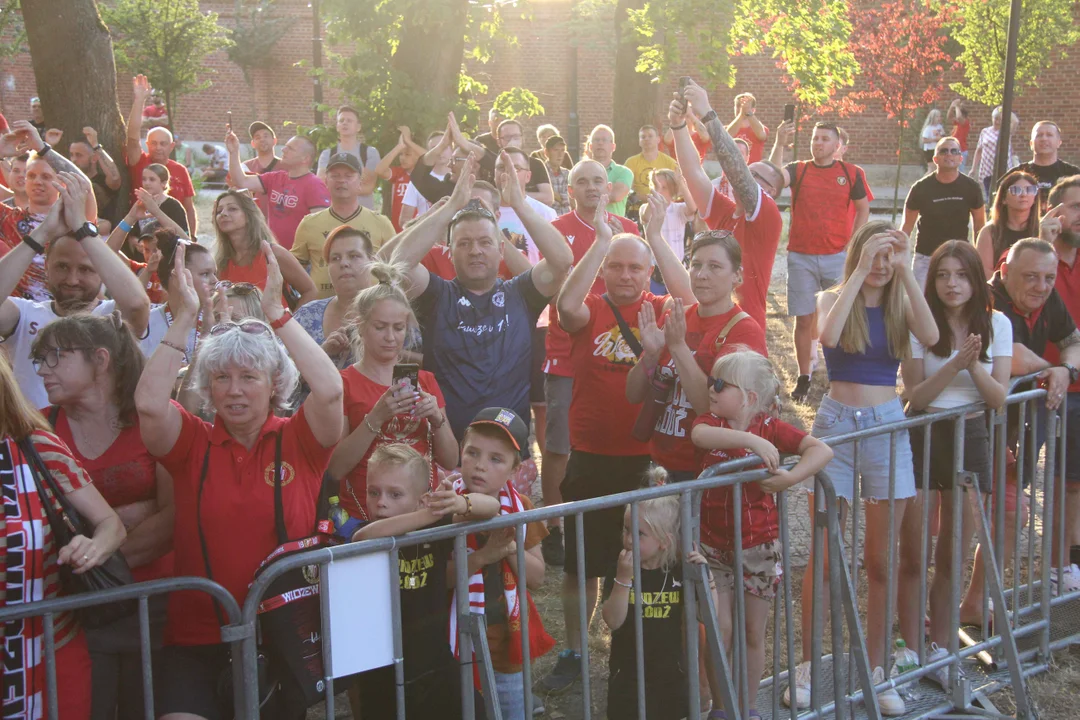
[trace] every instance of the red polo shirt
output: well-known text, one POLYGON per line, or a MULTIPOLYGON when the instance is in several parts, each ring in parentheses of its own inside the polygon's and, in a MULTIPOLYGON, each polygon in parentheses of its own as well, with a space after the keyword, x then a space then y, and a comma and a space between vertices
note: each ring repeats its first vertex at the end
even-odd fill
MULTIPOLYGON (((1059 259, 1055 288, 1058 294, 1064 302, 1074 322, 1080 321, 1080 253, 1077 254, 1071 267, 1063 260, 1059 259)), ((1048 343, 1046 347, 1045 358, 1054 365, 1060 362, 1060 353, 1055 343, 1048 343)), ((1068 393, 1080 392, 1080 378, 1078 381, 1069 386, 1068 393)))
MULTIPOLYGON (((686 309, 686 343, 693 353, 698 366, 708 376, 717 358, 736 350, 749 349, 768 356, 764 330, 752 317, 742 319, 731 328, 725 338, 720 338, 720 333, 734 316, 743 311, 737 304, 724 314, 702 318, 699 314, 699 306, 695 304, 686 309)), ((650 444, 650 454, 654 462, 671 471, 698 471, 699 463, 690 437, 691 427, 697 417, 687 397, 673 359, 665 348, 658 365, 675 376, 672 398, 658 420, 650 444)))
POLYGON ((783 224, 781 215, 773 198, 758 188, 758 206, 754 216, 747 218, 743 212, 736 217, 737 203, 715 188, 704 216, 709 229, 725 229, 733 233, 742 251, 743 283, 735 289, 736 301, 762 328, 766 328, 766 311, 768 291, 783 224))
MULTIPOLYGON (((574 380, 569 414, 571 449, 595 454, 619 456, 649 455, 649 446, 634 439, 631 434, 642 404, 630 404, 626 398, 626 377, 638 360, 624 338, 610 306, 600 295, 588 294, 585 303, 590 312, 590 319, 586 326, 571 335, 571 362, 574 380)), ((657 296, 645 291, 639 300, 618 308, 628 327, 640 340, 640 332, 637 328, 638 313, 644 301, 653 305, 657 318, 661 318, 664 304, 669 296, 657 296)))
MULTIPOLYGON (((742 484, 742 545, 745 550, 777 539, 779 518, 773 494, 763 491, 758 482, 742 484)), ((734 528, 734 494, 730 485, 705 491, 702 498, 701 519, 701 542, 715 549, 731 551, 735 549, 734 528)), ((806 433, 778 419, 763 415, 751 422, 747 431, 772 443, 782 453, 796 453, 806 433)), ((745 449, 700 451, 700 471, 719 463, 744 457, 750 453, 745 449)), ((702 425, 719 428, 729 428, 727 421, 710 413, 695 420, 694 426, 702 425)))
MULTIPOLYGON (((573 376, 570 360, 571 352, 571 343, 569 335, 556 322, 552 322, 549 326, 545 342, 546 356, 544 367, 544 373, 568 378, 573 376)), ((571 247, 575 264, 579 263, 595 241, 596 236, 595 229, 581 218, 575 210, 552 221, 552 225, 564 235, 571 247)), ((638 234, 638 228, 633 222, 623 217, 608 213, 608 219, 616 219, 622 226, 624 232, 638 234)), ((590 292, 599 296, 605 292, 604 280, 598 275, 590 292)), ((550 313, 550 317, 557 318, 557 307, 552 301, 550 313)))
MULTIPOLYGON (((279 545, 275 531, 274 496, 275 435, 282 432, 282 463, 284 520, 290 540, 311 536, 315 523, 315 510, 324 472, 333 448, 324 448, 313 436, 303 408, 289 419, 269 415, 251 451, 233 438, 221 423, 208 424, 174 403, 182 418, 181 430, 174 447, 158 461, 170 472, 174 483, 175 513, 174 546, 176 576, 210 577, 230 591, 242 606, 258 565, 279 545), (201 513, 197 513, 201 468, 208 452, 210 461, 201 500, 201 513), (203 559, 199 529, 206 541, 210 567, 209 574, 203 559)), ((205 593, 177 592, 169 596, 169 616, 166 644, 199 645, 220 642, 219 625, 211 599, 205 593)))

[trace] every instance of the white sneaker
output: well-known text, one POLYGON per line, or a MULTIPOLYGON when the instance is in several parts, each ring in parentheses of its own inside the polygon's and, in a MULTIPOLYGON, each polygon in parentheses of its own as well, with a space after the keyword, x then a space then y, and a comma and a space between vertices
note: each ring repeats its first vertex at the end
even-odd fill
MULTIPOLYGON (((947 665, 933 671, 926 677, 939 685, 945 690, 949 691, 949 667, 947 665)), ((940 647, 935 643, 931 643, 930 652, 925 663, 929 665, 948 656, 948 652, 946 649, 940 647)))
MULTIPOLYGON (((904 715, 906 711, 906 707, 904 701, 895 688, 891 688, 877 695, 882 715, 889 716, 897 716, 904 715)), ((871 682, 875 685, 882 684, 885 680, 885 674, 883 668, 879 666, 874 669, 871 682)))
MULTIPOLYGON (((1080 590, 1080 568, 1075 564, 1071 564, 1061 569, 1060 594, 1068 594, 1080 590)), ((1055 593, 1058 593, 1059 580, 1057 568, 1051 568, 1050 572, 1051 586, 1055 593)))
MULTIPOLYGON (((810 707, 811 693, 811 673, 810 662, 806 661, 798 665, 795 670, 795 679, 794 683, 795 691, 795 705, 796 709, 805 709, 810 707)), ((789 680, 789 687, 784 691, 783 700, 786 706, 791 707, 791 685, 789 680)))

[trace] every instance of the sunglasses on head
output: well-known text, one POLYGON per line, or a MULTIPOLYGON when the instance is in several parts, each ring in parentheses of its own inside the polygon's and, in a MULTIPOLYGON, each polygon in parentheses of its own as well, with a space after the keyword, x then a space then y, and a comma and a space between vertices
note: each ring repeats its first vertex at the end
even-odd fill
POLYGON ((738 388, 736 385, 721 378, 714 378, 710 375, 707 381, 709 389, 717 393, 719 393, 727 386, 738 388))
POLYGON ((262 334, 273 335, 272 330, 265 324, 256 320, 246 320, 239 322, 224 322, 214 326, 209 332, 209 336, 218 336, 226 333, 237 328, 242 332, 255 335, 262 334))
POLYGON ((1010 195, 1017 196, 1031 195, 1032 196, 1038 194, 1039 190, 1037 187, 1028 185, 1026 186, 1013 185, 1008 187, 1007 191, 1010 195))
POLYGON ((940 156, 948 155, 952 155, 957 156, 962 155, 962 151, 958 148, 954 147, 948 148, 941 148, 936 151, 936 154, 940 156))
POLYGON ((452 226, 460 220, 478 216, 491 220, 493 222, 498 222, 495 216, 479 199, 473 198, 460 210, 456 212, 451 220, 450 225, 452 226))
POLYGON ((224 279, 216 284, 215 289, 221 291, 230 291, 236 295, 246 295, 251 294, 257 291, 258 287, 252 283, 242 282, 234 283, 224 279))

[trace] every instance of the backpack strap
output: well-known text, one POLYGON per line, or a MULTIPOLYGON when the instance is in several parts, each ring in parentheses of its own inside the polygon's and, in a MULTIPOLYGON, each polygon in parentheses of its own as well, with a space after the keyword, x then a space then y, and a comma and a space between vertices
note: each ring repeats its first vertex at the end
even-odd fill
POLYGON ((796 164, 801 167, 801 173, 798 178, 797 182, 791 185, 792 201, 792 209, 793 211, 797 202, 798 192, 801 188, 801 185, 804 180, 809 168, 810 162, 797 162, 796 164))
POLYGON ((602 297, 611 309, 618 324, 623 338, 637 358, 640 358, 643 353, 643 347, 638 339, 632 332, 628 324, 617 307, 610 298, 608 294, 604 293, 602 297))
POLYGON ((727 337, 731 330, 741 321, 751 317, 746 311, 741 311, 733 316, 720 331, 714 344, 714 349, 718 349, 724 345, 727 337))

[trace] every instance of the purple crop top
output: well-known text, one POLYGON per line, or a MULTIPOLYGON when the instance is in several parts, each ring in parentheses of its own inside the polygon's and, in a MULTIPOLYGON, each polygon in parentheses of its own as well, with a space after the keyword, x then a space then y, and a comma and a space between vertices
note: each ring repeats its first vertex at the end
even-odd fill
POLYGON ((873 386, 896 386, 900 360, 890 352, 884 322, 883 307, 865 307, 869 329, 869 344, 864 353, 860 354, 847 353, 838 345, 834 348, 822 347, 829 379, 831 381, 849 382, 873 386))

